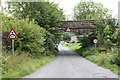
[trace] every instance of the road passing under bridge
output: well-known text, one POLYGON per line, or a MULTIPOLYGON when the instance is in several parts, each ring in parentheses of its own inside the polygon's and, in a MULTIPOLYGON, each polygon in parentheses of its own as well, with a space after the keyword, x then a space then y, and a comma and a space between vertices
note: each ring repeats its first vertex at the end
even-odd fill
POLYGON ((93 63, 78 55, 74 52, 65 47, 64 47, 60 45, 58 47, 60 52, 59 53, 59 54, 55 60, 45 66, 33 73, 29 75, 24 77, 25 78, 118 78, 118 76, 110 71, 110 70, 100 67, 93 63))

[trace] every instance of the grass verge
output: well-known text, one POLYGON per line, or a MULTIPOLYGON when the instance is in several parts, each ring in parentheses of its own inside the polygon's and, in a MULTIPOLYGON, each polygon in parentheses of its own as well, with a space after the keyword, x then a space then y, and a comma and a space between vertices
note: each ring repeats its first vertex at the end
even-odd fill
POLYGON ((52 55, 50 56, 42 56, 44 55, 39 56, 36 58, 30 57, 26 54, 29 54, 24 52, 22 54, 18 55, 14 55, 14 56, 10 54, 6 53, 7 54, 2 55, 2 78, 20 78, 30 74, 31 73, 37 70, 50 62, 56 57, 52 55))

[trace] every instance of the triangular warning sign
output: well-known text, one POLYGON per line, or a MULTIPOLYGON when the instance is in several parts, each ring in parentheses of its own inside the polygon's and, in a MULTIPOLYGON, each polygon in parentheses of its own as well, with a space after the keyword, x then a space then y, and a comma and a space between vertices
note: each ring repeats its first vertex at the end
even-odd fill
POLYGON ((19 39, 16 33, 13 28, 10 30, 10 32, 6 38, 7 39, 19 39))
POLYGON ((66 28, 68 29, 65 31, 70 32, 70 28, 66 28))

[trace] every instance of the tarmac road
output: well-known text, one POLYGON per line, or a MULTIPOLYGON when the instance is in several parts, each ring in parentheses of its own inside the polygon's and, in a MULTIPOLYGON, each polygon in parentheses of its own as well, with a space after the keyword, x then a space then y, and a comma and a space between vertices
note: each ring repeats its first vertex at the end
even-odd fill
POLYGON ((64 47, 60 45, 58 47, 60 52, 59 53, 58 57, 55 60, 41 68, 35 72, 29 75, 24 77, 25 78, 118 78, 118 75, 115 74, 109 70, 104 68, 100 67, 93 63, 78 55, 74 52, 65 47, 64 47))

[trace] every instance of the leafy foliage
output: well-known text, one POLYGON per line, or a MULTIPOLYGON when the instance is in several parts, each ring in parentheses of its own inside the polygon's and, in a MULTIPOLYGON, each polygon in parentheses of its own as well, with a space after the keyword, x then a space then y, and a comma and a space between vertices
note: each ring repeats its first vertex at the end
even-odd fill
POLYGON ((65 34, 64 32, 63 39, 64 40, 70 42, 71 38, 70 34, 67 32, 65 34))
POLYGON ((57 27, 61 24, 60 22, 65 19, 63 14, 63 10, 58 7, 58 4, 55 4, 51 2, 12 2, 8 3, 9 7, 8 6, 9 12, 10 13, 14 16, 14 17, 18 19, 25 18, 29 18, 31 22, 32 18, 33 19, 37 22, 37 24, 44 28, 44 30, 45 28, 47 32, 44 34, 46 34, 45 39, 46 39, 45 42, 45 50, 49 52, 50 51, 56 52, 55 47, 56 49, 56 44, 58 44, 60 40, 61 36, 61 35, 58 31, 59 28, 57 27))
POLYGON ((120 49, 116 49, 116 51, 115 49, 111 58, 111 62, 114 64, 116 64, 120 66, 120 58, 119 57, 120 53, 120 49))
POLYGON ((118 28, 118 29, 115 33, 117 39, 117 43, 118 45, 116 46, 120 46, 120 28, 118 28))
POLYGON ((81 19, 85 20, 90 19, 96 20, 98 17, 98 19, 102 17, 101 16, 105 18, 107 14, 109 17, 108 9, 107 8, 103 8, 103 5, 100 3, 95 3, 92 1, 85 1, 83 0, 79 2, 79 4, 74 7, 74 19, 80 20, 81 19))
POLYGON ((115 32, 117 27, 116 24, 116 20, 113 21, 112 19, 114 18, 110 18, 103 21, 106 23, 102 24, 103 22, 100 21, 102 20, 97 20, 96 25, 97 23, 97 37, 99 41, 99 45, 101 46, 101 45, 105 44, 106 47, 109 47, 117 45, 115 43, 117 42, 115 32), (114 24, 110 24, 110 20, 111 22, 114 24))
POLYGON ((117 45, 114 43, 118 42, 116 40, 115 34, 114 34, 116 30, 117 26, 116 27, 117 23, 116 25, 116 19, 112 18, 110 11, 106 8, 105 9, 101 3, 96 3, 92 1, 86 1, 82 0, 79 4, 75 6, 74 11, 74 17, 76 20, 85 19, 83 20, 91 19, 96 21, 96 26, 94 26, 96 29, 96 35, 97 33, 96 37, 98 38, 98 43, 100 47, 101 45, 106 44, 103 46, 109 47, 117 45))
MULTIPOLYGON (((45 30, 38 25, 34 23, 36 22, 34 21, 30 21, 26 19, 18 20, 12 19, 14 18, 7 17, 3 17, 2 23, 3 27, 2 25, 3 32, 7 32, 8 33, 11 28, 14 28, 16 32, 20 39, 16 39, 15 42, 15 46, 16 50, 17 48, 23 51, 27 51, 34 55, 40 54, 43 53, 44 49, 45 50, 43 46, 44 44, 45 39, 44 38, 45 34, 45 30)), ((11 40, 7 40, 8 45, 7 46, 6 48, 12 48, 10 47, 11 45, 11 40)), ((5 35, 4 39, 6 37, 5 35)))
POLYGON ((84 57, 90 56, 93 55, 98 54, 98 49, 94 47, 90 47, 86 48, 82 48, 79 50, 79 54, 84 57))
POLYGON ((82 48, 83 48, 87 47, 91 45, 91 43, 88 37, 88 35, 80 35, 79 38, 78 38, 81 43, 82 48))

